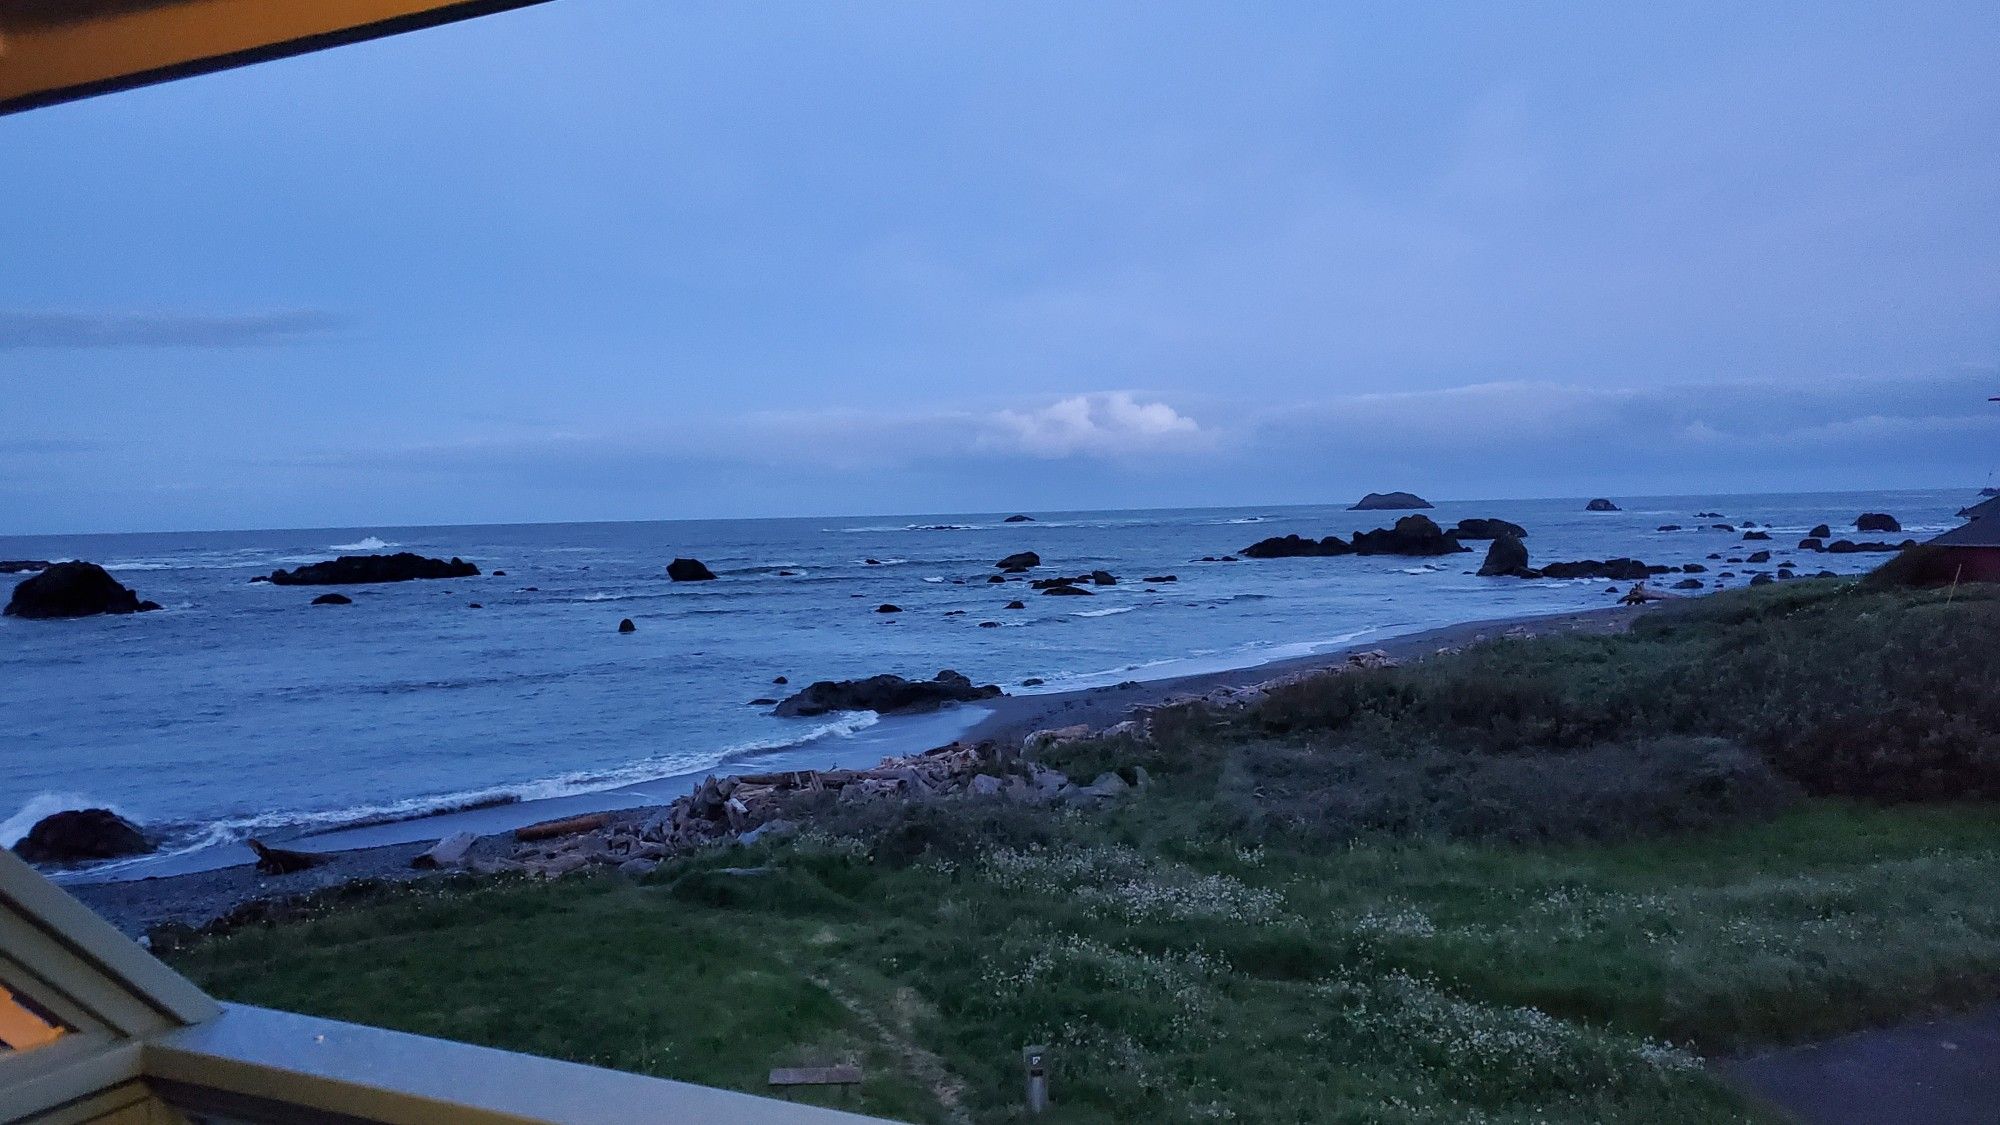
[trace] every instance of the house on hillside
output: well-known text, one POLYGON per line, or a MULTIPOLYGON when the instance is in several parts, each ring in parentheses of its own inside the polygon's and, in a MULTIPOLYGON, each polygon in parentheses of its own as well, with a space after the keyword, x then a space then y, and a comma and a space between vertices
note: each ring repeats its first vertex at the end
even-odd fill
POLYGON ((2000 497, 1993 497, 1960 512, 1968 520, 1966 524, 1929 540, 1926 546, 1944 549, 1939 561, 1939 570, 1953 581, 2000 581, 2000 497))

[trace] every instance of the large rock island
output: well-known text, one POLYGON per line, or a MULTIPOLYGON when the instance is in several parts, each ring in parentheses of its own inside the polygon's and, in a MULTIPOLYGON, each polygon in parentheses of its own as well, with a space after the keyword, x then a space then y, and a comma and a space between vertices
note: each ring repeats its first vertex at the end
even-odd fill
POLYGON ((273 585, 320 585, 381 583, 423 579, 440 579, 478 576, 481 572, 478 567, 457 557, 446 560, 424 557, 411 552, 401 552, 391 555, 362 555, 342 556, 334 560, 304 565, 292 570, 276 569, 267 578, 273 585))
POLYGON ((1379 510, 1407 510, 1428 509, 1434 507, 1431 503, 1412 493, 1399 491, 1384 493, 1369 493, 1348 509, 1356 511, 1379 510))
POLYGON ((101 567, 88 562, 72 561, 54 564, 18 584, 4 610, 4 615, 35 619, 71 618, 101 614, 125 614, 161 609, 157 603, 140 600, 135 592, 121 585, 101 567))
POLYGON ((838 711, 874 711, 881 714, 933 711, 949 704, 995 698, 1003 693, 997 685, 975 686, 968 677, 951 670, 943 670, 931 681, 912 681, 889 673, 857 680, 816 682, 779 703, 772 714, 782 717, 810 717, 838 711))

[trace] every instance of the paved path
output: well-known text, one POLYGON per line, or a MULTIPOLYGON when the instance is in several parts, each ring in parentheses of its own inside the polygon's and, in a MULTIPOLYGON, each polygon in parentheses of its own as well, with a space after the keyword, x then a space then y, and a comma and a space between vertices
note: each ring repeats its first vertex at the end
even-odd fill
POLYGON ((1771 1052, 1727 1062, 1720 1067, 1728 1081, 1811 1125, 2000 1125, 2000 1006, 1992 1006, 1968 1016, 1860 1033, 1819 1044, 1771 1052))

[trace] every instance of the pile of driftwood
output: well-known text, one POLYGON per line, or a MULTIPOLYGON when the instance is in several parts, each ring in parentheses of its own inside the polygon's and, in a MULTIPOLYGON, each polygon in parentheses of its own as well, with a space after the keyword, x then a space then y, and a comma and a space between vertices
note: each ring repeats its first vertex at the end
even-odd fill
MULTIPOLYGON (((465 861, 462 848, 451 858, 479 872, 515 871, 550 878, 608 865, 627 875, 646 875, 668 856, 726 840, 749 842, 794 831, 800 826, 781 816, 791 797, 832 792, 838 801, 943 799, 1009 799, 1037 803, 1094 804, 1110 801, 1147 780, 1143 769, 1129 771, 1133 779, 1107 772, 1087 785, 1076 784, 1059 771, 1017 757, 1004 762, 990 743, 975 747, 955 743, 917 755, 887 758, 870 769, 805 770, 706 778, 693 791, 664 808, 635 813, 593 814, 527 826, 515 832, 516 846, 509 859, 465 861)), ((1092 734, 1086 727, 1045 733, 1037 747, 1092 734)))

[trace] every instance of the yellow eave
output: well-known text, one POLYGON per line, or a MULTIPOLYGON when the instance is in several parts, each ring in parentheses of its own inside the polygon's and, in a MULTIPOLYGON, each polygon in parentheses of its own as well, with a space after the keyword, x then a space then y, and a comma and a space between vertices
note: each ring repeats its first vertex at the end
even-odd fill
POLYGON ((317 50, 543 2, 539 0, 0 0, 0 114, 13 112, 317 50))

